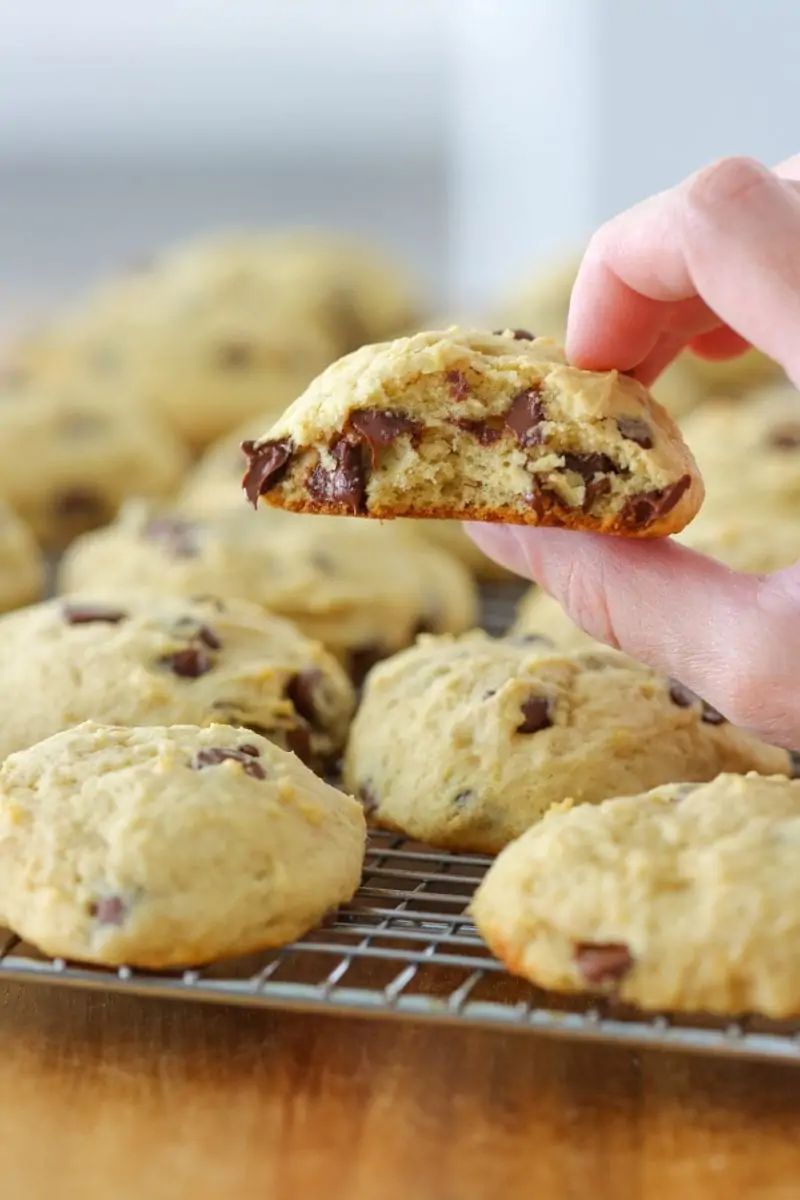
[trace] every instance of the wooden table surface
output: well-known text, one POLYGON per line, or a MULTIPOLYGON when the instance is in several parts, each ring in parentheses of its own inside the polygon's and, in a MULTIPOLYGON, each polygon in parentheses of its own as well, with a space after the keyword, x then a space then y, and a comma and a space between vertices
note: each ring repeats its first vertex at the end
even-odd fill
POLYGON ((0 1058, 1 1200, 83 1200, 265 1198, 272 1200, 420 1200, 527 1199, 634 1200, 666 1197, 777 1200, 800 1197, 800 1072, 797 1068, 557 1043, 531 1036, 277 1013, 9 985, 1 990, 3 1036, 0 1058))

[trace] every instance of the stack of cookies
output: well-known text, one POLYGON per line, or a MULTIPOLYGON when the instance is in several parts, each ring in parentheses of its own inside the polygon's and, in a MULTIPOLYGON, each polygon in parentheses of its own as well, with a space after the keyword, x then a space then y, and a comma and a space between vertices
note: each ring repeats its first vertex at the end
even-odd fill
MULTIPOLYGON (((548 598, 531 589, 504 638, 479 631, 478 581, 506 578, 465 536, 460 521, 512 521, 637 538, 675 536, 749 570, 782 565, 800 447, 788 392, 718 400, 683 361, 662 384, 663 407, 629 377, 574 369, 557 344, 514 323, 493 332, 450 329, 392 338, 420 320, 408 283, 377 253, 332 236, 252 234, 206 240, 174 251, 104 289, 13 350, 2 377, 5 421, 0 423, 0 606, 13 610, 0 619, 0 911, 13 930, 50 954, 109 965, 186 966, 281 944, 301 935, 358 888, 367 822, 443 848, 498 856, 476 898, 474 916, 489 944, 511 969, 549 988, 611 992, 642 1005, 786 1013, 800 1008, 776 934, 757 942, 769 906, 760 893, 761 853, 785 857, 800 822, 800 783, 791 782, 789 753, 755 740, 682 685, 589 640, 548 598), (770 543, 742 520, 731 530, 730 471, 748 472, 776 536, 770 543), (43 554, 59 551, 55 598, 42 601, 43 554), (685 940, 668 968, 667 924, 685 940)), ((787 871, 776 929, 792 933, 800 912, 787 871)))

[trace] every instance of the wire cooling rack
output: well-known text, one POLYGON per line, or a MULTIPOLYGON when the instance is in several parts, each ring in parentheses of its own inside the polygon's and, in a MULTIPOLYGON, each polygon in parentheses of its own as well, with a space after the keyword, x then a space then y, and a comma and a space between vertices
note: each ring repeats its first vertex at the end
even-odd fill
MULTIPOLYGON (((491 860, 485 857, 437 851, 394 834, 374 831, 370 839, 361 886, 353 901, 300 941, 282 949, 201 969, 158 974, 124 967, 113 971, 47 959, 9 933, 0 943, 0 981, 51 984, 174 999, 190 999, 276 1009, 407 1019, 471 1027, 524 1031, 577 1040, 800 1062, 800 1022, 771 1022, 757 1017, 730 1022, 706 1018, 646 1014, 611 1002, 554 996, 510 976, 484 945, 468 915, 468 905, 491 860)), ((484 591, 484 626, 499 633, 507 626, 516 589, 500 586, 484 591)))

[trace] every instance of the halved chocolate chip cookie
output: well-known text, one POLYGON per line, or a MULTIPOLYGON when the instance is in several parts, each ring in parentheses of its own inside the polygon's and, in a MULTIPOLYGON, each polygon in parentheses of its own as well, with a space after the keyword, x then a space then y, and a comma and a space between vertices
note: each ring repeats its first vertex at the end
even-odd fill
POLYGON ((477 892, 472 909, 479 931, 510 970, 544 987, 567 992, 598 991, 655 1010, 687 1010, 735 1014, 756 1011, 776 1018, 800 1013, 800 873, 796 870, 800 840, 800 781, 724 774, 707 784, 675 784, 597 805, 559 806, 500 855, 477 892))
POLYGON ((387 518, 413 516, 549 525, 635 537, 652 537, 678 532, 696 514, 703 497, 703 485, 693 459, 672 419, 637 382, 616 372, 594 373, 569 366, 557 345, 515 329, 490 335, 453 330, 426 333, 357 351, 327 368, 264 437, 243 445, 250 461, 242 486, 253 505, 264 495, 270 505, 294 510, 387 518))
POLYGON ((722 771, 789 774, 789 757, 786 751, 765 745, 727 723, 723 716, 679 684, 602 647, 569 653, 555 651, 544 637, 493 639, 477 631, 458 638, 421 638, 417 645, 375 668, 368 677, 362 702, 351 729, 345 761, 345 783, 354 794, 360 794, 374 822, 432 844, 489 853, 496 852, 536 822, 552 804, 568 798, 594 804, 614 795, 632 794, 668 782, 710 780, 722 771))

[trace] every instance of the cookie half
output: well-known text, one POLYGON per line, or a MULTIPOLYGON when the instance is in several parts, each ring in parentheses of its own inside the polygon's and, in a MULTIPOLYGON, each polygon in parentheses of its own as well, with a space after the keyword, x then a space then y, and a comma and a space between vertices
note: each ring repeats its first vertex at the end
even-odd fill
POLYGON ((724 774, 704 785, 674 784, 637 796, 610 800, 598 806, 560 807, 502 852, 478 890, 471 909, 480 933, 510 970, 543 987, 562 991, 608 993, 647 1009, 707 1011, 724 1014, 758 1012, 777 1018, 800 1013, 800 957, 796 949, 800 932, 800 781, 724 774))
POLYGON ((364 817, 357 802, 322 782, 297 760, 262 737, 227 727, 124 728, 86 723, 9 757, 0 769, 0 908, 5 924, 49 955, 114 966, 124 964, 152 968, 193 965, 291 942, 317 923, 327 911, 352 897, 360 881, 365 842, 364 817))
POLYGON ((242 486, 253 504, 264 495, 269 504, 293 510, 388 518, 400 516, 448 518, 557 526, 640 538, 678 532, 698 510, 703 496, 702 480, 674 422, 637 382, 616 372, 596 373, 571 368, 557 345, 519 330, 496 334, 466 333, 455 328, 443 333, 430 332, 359 350, 327 368, 263 438, 244 445, 250 461, 242 486))
POLYGON ((541 818, 551 805, 568 797, 594 805, 612 796, 637 793, 668 782, 708 780, 725 771, 789 774, 788 752, 763 744, 731 724, 682 685, 603 647, 571 653, 555 652, 546 640, 493 639, 477 631, 459 638, 420 638, 417 645, 372 669, 350 734, 345 759, 345 784, 362 798, 374 823, 435 845, 487 853, 497 852, 541 818))

